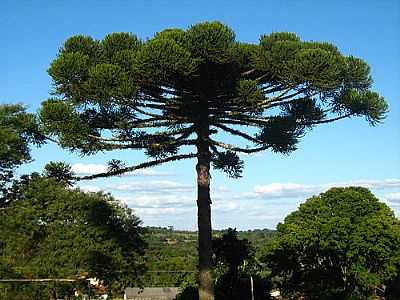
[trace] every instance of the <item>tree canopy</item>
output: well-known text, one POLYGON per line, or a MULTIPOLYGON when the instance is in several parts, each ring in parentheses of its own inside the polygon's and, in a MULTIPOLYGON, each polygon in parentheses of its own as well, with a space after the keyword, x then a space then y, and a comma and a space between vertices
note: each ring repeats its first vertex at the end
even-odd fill
POLYGON ((26 177, 21 182, 16 194, 17 200, 10 203, 6 209, 0 211, 0 277, 7 278, 66 278, 77 279, 82 276, 89 278, 98 278, 112 291, 122 291, 124 287, 132 284, 143 271, 143 257, 145 246, 139 219, 133 214, 131 210, 123 206, 109 195, 98 193, 85 193, 77 189, 69 189, 53 179, 34 174, 26 177))
POLYGON ((44 143, 45 138, 39 129, 39 124, 37 118, 34 114, 27 113, 25 107, 19 104, 0 104, 0 206, 4 206, 6 204, 5 195, 11 181, 14 176, 14 172, 16 167, 31 160, 30 151, 30 145, 33 144, 40 146, 44 143))
MULTIPOLYGON (((344 56, 333 44, 302 41, 293 33, 274 33, 261 36, 258 44, 243 43, 235 40, 235 34, 229 27, 217 22, 195 24, 187 30, 169 29, 156 33, 151 39, 142 40, 133 34, 125 33, 111 33, 102 40, 96 40, 88 36, 73 36, 67 40, 49 69, 55 85, 54 94, 59 96, 45 101, 42 106, 41 117, 49 132, 57 135, 62 146, 87 154, 118 149, 144 149, 149 157, 157 158, 159 163, 174 160, 195 157, 191 153, 177 155, 178 149, 188 145, 197 145, 196 139, 190 138, 207 124, 207 141, 213 156, 214 167, 226 171, 233 176, 239 176, 241 164, 235 153, 248 153, 269 149, 276 152, 288 153, 294 150, 300 137, 315 125, 352 116, 363 116, 373 125, 379 123, 387 110, 387 104, 377 93, 370 90, 372 82, 369 66, 363 60, 350 56, 344 56), (249 143, 248 147, 240 147, 223 143, 217 135, 221 131, 240 137, 249 143), (251 126, 256 130, 252 133, 237 129, 239 125, 251 126)), ((130 170, 121 165, 110 170, 109 175, 126 172, 130 170)))
POLYGON ((378 200, 369 190, 359 187, 333 188, 326 192, 308 199, 299 209, 286 217, 284 223, 278 225, 278 235, 268 245, 264 260, 272 270, 273 274, 282 277, 282 290, 288 295, 299 293, 307 296, 311 299, 359 299, 372 295, 375 288, 389 283, 396 277, 397 267, 400 261, 400 223, 388 206, 378 200))
POLYGON ((237 41, 231 28, 218 22, 203 22, 186 29, 167 29, 157 33, 151 39, 143 40, 131 33, 112 33, 99 40, 83 35, 73 36, 66 41, 48 70, 54 82, 53 97, 43 102, 40 117, 47 134, 53 135, 61 146, 85 155, 120 149, 144 150, 150 160, 129 166, 117 159, 110 161, 108 172, 87 176, 79 179, 106 177, 178 160, 197 158, 197 166, 200 290, 200 300, 213 299, 211 267, 211 230, 210 165, 234 178, 241 177, 243 162, 238 155, 267 150, 287 154, 295 150, 301 137, 316 125, 328 123, 354 116, 364 117, 372 126, 382 121, 388 108, 384 99, 371 89, 372 81, 368 64, 358 58, 341 54, 337 47, 329 43, 303 41, 293 33, 282 32, 261 35, 258 43, 248 43, 237 41), (225 133, 239 139, 231 144, 224 140, 225 133))

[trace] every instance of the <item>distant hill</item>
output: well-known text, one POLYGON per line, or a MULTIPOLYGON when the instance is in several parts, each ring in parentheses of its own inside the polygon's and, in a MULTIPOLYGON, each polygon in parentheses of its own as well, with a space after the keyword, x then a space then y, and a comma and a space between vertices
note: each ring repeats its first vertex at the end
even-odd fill
MULTIPOLYGON (((173 227, 166 228, 164 227, 145 227, 146 233, 146 240, 152 245, 159 245, 172 246, 183 245, 184 248, 192 243, 197 244, 197 231, 174 230, 173 227)), ((254 229, 256 230, 238 231, 240 239, 245 239, 249 240, 256 249, 259 250, 276 234, 276 230, 266 229, 254 229)), ((222 235, 226 230, 213 230, 213 237, 218 237, 222 235)))
MULTIPOLYGON (((193 231, 175 230, 171 227, 167 228, 159 227, 145 227, 145 238, 148 243, 148 249, 146 253, 148 272, 142 279, 145 286, 172 286, 179 285, 182 281, 187 280, 188 275, 192 275, 197 268, 197 232, 193 231)), ((239 231, 239 239, 248 239, 256 249, 256 255, 259 255, 261 251, 272 237, 276 234, 276 231, 268 229, 258 229, 254 230, 239 231)), ((215 237, 221 236, 225 230, 215 230, 212 235, 215 237)))

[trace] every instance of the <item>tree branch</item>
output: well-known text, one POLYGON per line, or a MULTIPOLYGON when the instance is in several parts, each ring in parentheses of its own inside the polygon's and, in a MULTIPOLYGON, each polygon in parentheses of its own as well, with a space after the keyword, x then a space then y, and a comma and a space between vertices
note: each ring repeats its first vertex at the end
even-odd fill
POLYGON ((216 124, 212 124, 212 125, 221 129, 233 135, 239 136, 247 140, 258 144, 262 143, 263 142, 241 131, 231 128, 230 128, 219 123, 216 124))
POLYGON ((215 141, 211 139, 210 140, 212 144, 222 148, 236 152, 240 152, 248 154, 257 152, 265 150, 269 148, 269 146, 262 146, 254 148, 243 148, 237 147, 233 145, 221 142, 215 141))
POLYGON ((151 117, 156 118, 162 118, 165 116, 157 114, 153 113, 147 112, 141 109, 136 106, 133 106, 132 109, 133 109, 141 114, 151 117))
POLYGON ((127 167, 117 170, 110 172, 100 173, 92 175, 80 177, 76 177, 72 178, 77 181, 88 180, 99 178, 110 177, 110 176, 121 175, 125 173, 141 169, 163 164, 172 161, 194 158, 196 157, 196 154, 192 153, 188 154, 185 154, 173 156, 161 159, 150 161, 134 166, 127 167))
POLYGON ((241 115, 235 115, 237 116, 232 116, 228 117, 228 119, 245 122, 246 122, 253 125, 249 125, 251 126, 255 126, 257 125, 259 126, 263 126, 268 124, 268 117, 262 118, 257 118, 241 115))
POLYGON ((321 124, 330 123, 339 120, 347 118, 355 114, 353 113, 349 113, 338 117, 324 120, 318 121, 306 122, 298 123, 298 125, 304 126, 308 126, 321 124))
POLYGON ((144 128, 163 127, 169 126, 180 123, 180 120, 174 120, 151 118, 147 119, 138 121, 134 121, 130 123, 129 122, 130 128, 144 128))

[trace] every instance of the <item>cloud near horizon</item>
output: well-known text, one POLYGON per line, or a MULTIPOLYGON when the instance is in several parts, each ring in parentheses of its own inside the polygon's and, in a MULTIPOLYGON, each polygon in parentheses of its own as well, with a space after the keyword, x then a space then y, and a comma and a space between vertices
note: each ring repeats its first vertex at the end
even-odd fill
POLYGON ((400 205, 400 192, 393 192, 395 193, 390 193, 385 195, 385 199, 389 201, 391 203, 395 203, 400 205))
POLYGON ((371 189, 379 190, 383 189, 400 188, 400 179, 388 179, 384 180, 360 180, 347 182, 331 183, 315 185, 309 185, 293 183, 273 183, 265 185, 256 185, 253 192, 245 193, 248 197, 261 198, 294 198, 310 196, 312 195, 321 193, 333 187, 340 187, 359 186, 371 189))
POLYGON ((155 194, 162 193, 178 193, 193 192, 195 189, 195 187, 191 185, 183 184, 173 181, 160 180, 158 181, 133 181, 121 184, 117 184, 107 185, 106 188, 110 190, 128 192, 147 193, 152 194, 157 193, 155 194))
MULTIPOLYGON (((238 193, 223 186, 212 187, 211 193, 213 202, 212 207, 214 224, 219 228, 223 228, 227 226, 243 228, 247 227, 252 228, 274 228, 278 222, 282 222, 289 213, 297 209, 299 205, 309 197, 325 191, 333 187, 363 186, 374 191, 382 191, 378 197, 392 208, 399 216, 400 196, 400 179, 388 179, 384 180, 361 180, 337 183, 331 183, 310 185, 295 183, 274 183, 255 186, 251 192, 238 193)), ((176 181, 162 180, 126 180, 122 183, 113 183, 102 185, 83 185, 79 187, 83 190, 93 192, 103 191, 111 192, 114 197, 125 203, 134 210, 143 221, 145 225, 173 225, 178 228, 186 229, 194 227, 196 219, 196 189, 195 185, 184 184, 176 181), (184 224, 189 220, 189 228, 184 224)))
POLYGON ((177 195, 160 194, 142 194, 134 196, 118 196, 117 198, 128 205, 129 207, 138 208, 170 208, 174 207, 176 208, 194 206, 195 204, 194 197, 189 197, 191 196, 185 194, 177 195))

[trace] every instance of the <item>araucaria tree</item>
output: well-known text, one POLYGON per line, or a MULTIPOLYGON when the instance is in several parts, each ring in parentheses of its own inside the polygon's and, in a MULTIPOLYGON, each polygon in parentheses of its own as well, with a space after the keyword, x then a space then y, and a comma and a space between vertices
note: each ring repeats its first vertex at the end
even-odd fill
POLYGON ((275 152, 287 154, 296 149, 296 144, 303 135, 317 124, 328 123, 353 116, 364 116, 370 124, 374 125, 381 121, 387 109, 384 99, 370 89, 372 82, 368 65, 360 59, 350 56, 343 56, 335 46, 328 43, 303 42, 294 33, 276 33, 262 35, 258 44, 236 42, 234 32, 228 27, 218 22, 195 24, 186 30, 169 29, 156 33, 152 39, 141 40, 131 33, 113 33, 98 41, 86 36, 74 36, 67 40, 50 66, 49 72, 54 82, 54 98, 44 101, 40 114, 47 131, 57 136, 61 146, 85 154, 121 149, 144 150, 150 159, 135 166, 126 166, 119 160, 110 161, 109 172, 81 178, 88 179, 118 175, 141 168, 151 167, 173 161, 196 158, 197 162, 199 253, 199 299, 213 299, 213 281, 211 271, 211 258, 210 165, 225 172, 232 177, 240 177, 243 164, 239 157, 239 153, 252 153, 269 149, 275 152), (219 133, 226 133, 238 138, 237 144, 229 144, 220 140, 225 136, 219 133))

